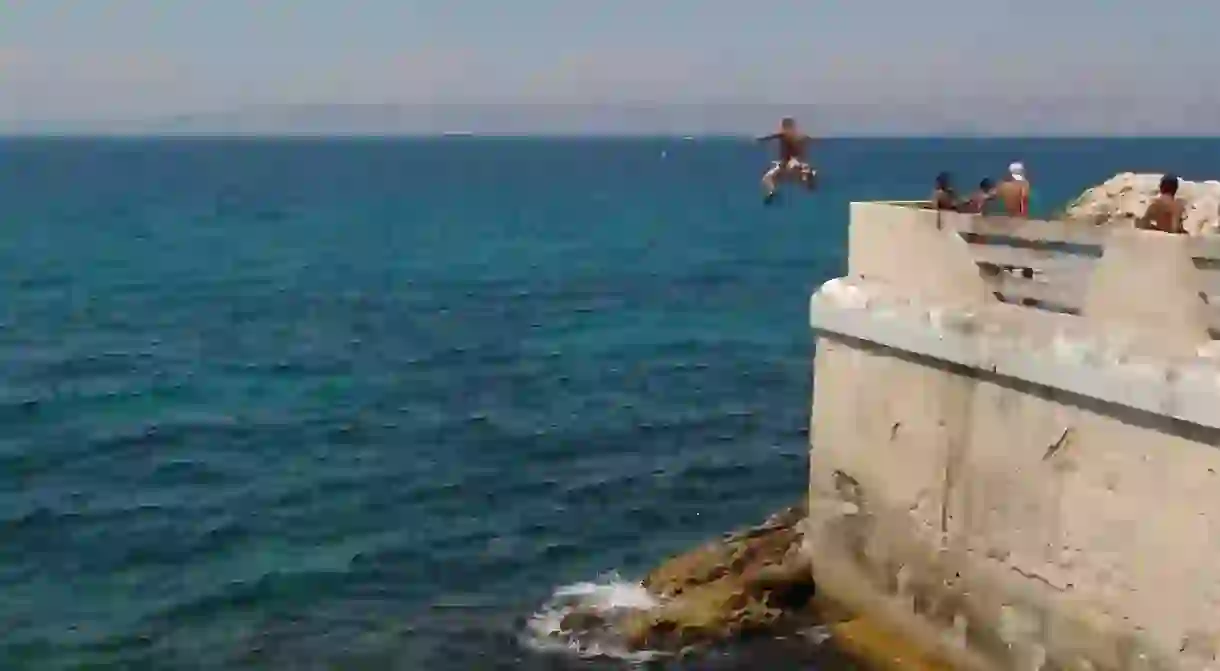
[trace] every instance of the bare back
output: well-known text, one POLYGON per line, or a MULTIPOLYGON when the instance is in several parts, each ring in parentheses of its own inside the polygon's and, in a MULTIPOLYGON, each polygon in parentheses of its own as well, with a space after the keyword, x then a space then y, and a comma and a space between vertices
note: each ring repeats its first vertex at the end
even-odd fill
POLYGON ((803 161, 805 152, 805 143, 807 138, 803 134, 796 132, 787 132, 779 134, 777 138, 779 146, 780 160, 785 163, 792 159, 803 161))
POLYGON ((987 205, 993 198, 992 194, 987 192, 979 191, 971 196, 962 207, 962 211, 966 213, 977 214, 985 213, 987 205))
POLYGON ((1028 182, 1021 180, 1004 180, 996 189, 996 197, 1002 204, 1005 212, 1010 216, 1021 217, 1028 217, 1029 186, 1028 182))
POLYGON ((1183 204, 1175 198, 1165 194, 1161 194, 1149 204, 1144 216, 1137 223, 1137 227, 1145 229, 1154 230, 1177 234, 1184 234, 1183 222, 1185 211, 1183 204))
POLYGON ((956 193, 950 188, 938 188, 933 192, 931 200, 935 209, 940 210, 958 211, 960 208, 956 193))

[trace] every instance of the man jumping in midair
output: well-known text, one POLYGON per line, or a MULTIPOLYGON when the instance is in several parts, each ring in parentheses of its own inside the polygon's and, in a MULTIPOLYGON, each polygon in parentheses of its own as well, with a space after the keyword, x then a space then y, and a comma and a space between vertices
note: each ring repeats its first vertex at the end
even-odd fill
POLYGON ((779 132, 757 138, 760 142, 774 140, 779 140, 779 161, 773 162, 772 168, 765 173, 762 179, 765 195, 764 203, 770 204, 776 195, 777 180, 799 179, 810 191, 815 187, 815 172, 805 160, 805 147, 813 138, 800 132, 793 118, 783 118, 779 132))

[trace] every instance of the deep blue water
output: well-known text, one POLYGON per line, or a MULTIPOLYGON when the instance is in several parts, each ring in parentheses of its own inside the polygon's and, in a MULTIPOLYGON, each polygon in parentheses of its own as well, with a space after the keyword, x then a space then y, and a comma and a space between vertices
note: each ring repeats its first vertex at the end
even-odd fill
MULTIPOLYGON (((804 492, 812 349, 805 308, 811 289, 842 271, 849 200, 923 198, 936 171, 951 169, 964 187, 1018 159, 1026 163, 1044 212, 1120 170, 1175 170, 1188 179, 1220 176, 1220 142, 1210 140, 1074 141, 829 140, 815 154, 825 180, 819 193, 787 192, 776 207, 762 208, 756 179, 770 156, 747 141, 455 139, 422 141, 0 140, 0 669, 584 669, 594 664, 532 652, 517 642, 523 621, 559 586, 613 571, 635 577, 666 556, 797 500, 804 492)), ((788 651, 764 662, 767 669, 809 668, 788 651)), ((726 669, 760 662, 718 661, 726 669)))

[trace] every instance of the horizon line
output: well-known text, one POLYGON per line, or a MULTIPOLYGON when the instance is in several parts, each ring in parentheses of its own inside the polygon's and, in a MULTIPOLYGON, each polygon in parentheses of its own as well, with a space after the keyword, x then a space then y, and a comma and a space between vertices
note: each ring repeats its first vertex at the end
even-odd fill
MULTIPOLYGON (((381 132, 359 131, 343 132, 281 131, 195 131, 185 132, 163 131, 134 132, 116 131, 0 131, 0 140, 144 140, 177 139, 215 140, 228 139, 273 140, 441 140, 453 142, 493 139, 652 140, 755 140, 757 135, 745 133, 677 133, 623 132, 583 133, 558 131, 518 132, 381 132)), ((870 133, 826 134, 815 136, 815 140, 1103 140, 1207 140, 1220 139, 1220 134, 1144 133, 1103 133, 1097 134, 1068 132, 1039 134, 975 133, 906 133, 878 131, 870 133)))

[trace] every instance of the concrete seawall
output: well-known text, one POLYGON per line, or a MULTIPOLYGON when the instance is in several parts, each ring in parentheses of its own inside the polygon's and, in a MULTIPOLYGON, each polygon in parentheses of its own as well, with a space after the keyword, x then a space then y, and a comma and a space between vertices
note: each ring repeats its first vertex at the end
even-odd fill
POLYGON ((1104 230, 1078 224, 997 219, 931 211, 911 204, 857 203, 852 206, 848 276, 826 283, 811 299, 811 323, 817 336, 809 517, 805 539, 819 587, 847 603, 885 615, 895 626, 934 645, 952 663, 983 668, 1211 668, 1220 650, 1220 349, 1213 337, 1220 328, 1220 242, 1134 230, 1104 230))

